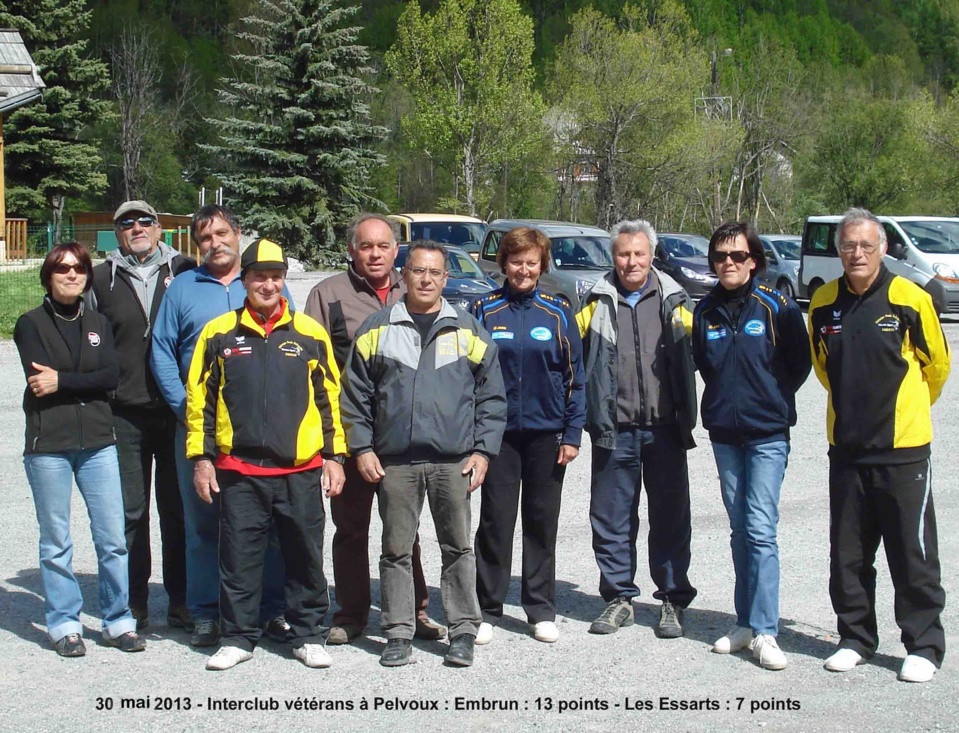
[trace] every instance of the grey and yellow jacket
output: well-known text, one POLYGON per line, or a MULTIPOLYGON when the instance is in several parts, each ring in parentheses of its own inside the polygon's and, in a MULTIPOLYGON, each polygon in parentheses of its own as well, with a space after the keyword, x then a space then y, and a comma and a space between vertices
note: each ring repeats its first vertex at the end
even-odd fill
POLYGON ((424 344, 403 300, 368 317, 357 333, 345 370, 342 409, 351 454, 358 455, 374 450, 381 460, 421 461, 458 459, 474 452, 491 457, 498 454, 506 424, 507 410, 504 386, 495 344, 488 333, 472 315, 455 309, 444 299, 424 344))
POLYGON ((304 465, 320 453, 325 457, 346 454, 346 443, 339 410, 340 374, 333 357, 333 348, 325 328, 305 314, 291 312, 284 299, 284 310, 269 334, 245 306, 211 320, 201 332, 194 352, 187 382, 187 457, 215 460, 220 452, 258 466, 284 468, 304 465))
MULTIPOLYGON (((583 299, 583 306, 576 316, 584 347, 586 382, 586 429, 595 445, 608 450, 615 449, 618 428, 617 411, 617 374, 619 339, 617 322, 618 294, 614 271, 597 281, 583 299)), ((686 448, 696 447, 691 434, 697 417, 695 375, 690 346, 692 319, 689 297, 680 285, 667 275, 655 269, 659 293, 665 363, 661 372, 668 375, 674 420, 686 448)))
POLYGON ((917 285, 890 273, 883 264, 876 280, 861 297, 847 287, 845 276, 819 287, 810 304, 808 321, 814 371, 828 392, 827 429, 830 453, 858 463, 911 463, 929 458, 932 435, 931 404, 937 399, 950 372, 950 351, 930 296, 917 285))

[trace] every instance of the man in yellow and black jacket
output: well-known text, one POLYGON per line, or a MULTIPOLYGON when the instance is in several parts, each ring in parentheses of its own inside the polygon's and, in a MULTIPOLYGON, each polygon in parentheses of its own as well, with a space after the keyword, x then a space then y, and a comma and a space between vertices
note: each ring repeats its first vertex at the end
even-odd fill
POLYGON ((282 294, 288 261, 278 245, 262 239, 243 252, 241 278, 248 295, 243 307, 211 320, 200 333, 187 380, 187 457, 195 461, 194 483, 201 500, 212 501, 211 492, 220 494, 221 522, 219 546, 222 647, 208 662, 207 669, 223 670, 250 659, 262 632, 258 622, 264 554, 271 524, 275 523, 286 564, 286 614, 294 656, 309 667, 328 667, 332 663, 324 647, 328 631, 323 625, 330 600, 322 563, 325 514, 319 488, 332 497, 342 490, 346 442, 339 411, 340 378, 329 335, 319 323, 304 314, 291 312, 282 294))
POLYGON ((902 681, 927 682, 941 665, 946 645, 940 615, 946 598, 940 582, 935 515, 931 490, 931 404, 938 398, 950 370, 950 352, 930 296, 914 284, 889 272, 883 264, 887 241, 881 223, 865 209, 849 209, 835 234, 845 276, 817 289, 809 308, 809 327, 814 369, 828 393, 827 430, 829 444, 830 535, 831 553, 830 592, 841 638, 839 650, 825 662, 827 671, 848 672, 875 652, 878 642, 875 608, 875 554, 882 539, 895 589, 895 614, 908 655, 899 674, 902 681))

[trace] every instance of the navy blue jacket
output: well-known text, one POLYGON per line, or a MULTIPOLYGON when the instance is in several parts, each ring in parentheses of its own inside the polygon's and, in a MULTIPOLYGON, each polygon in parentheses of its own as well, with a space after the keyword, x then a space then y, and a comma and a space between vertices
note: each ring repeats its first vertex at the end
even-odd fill
POLYGON ((496 341, 507 397, 507 431, 554 431, 562 434, 561 443, 577 447, 581 444, 582 430, 585 423, 585 378, 582 361, 582 343, 576 323, 566 300, 538 290, 525 294, 513 294, 506 286, 474 302, 470 310, 496 341))
POLYGON ((802 312, 794 301, 776 290, 754 282, 743 303, 736 328, 722 298, 719 285, 699 303, 694 312, 692 339, 694 361, 705 383, 701 409, 702 421, 713 442, 729 444, 754 444, 788 438, 788 428, 796 423, 795 393, 807 378, 811 368, 811 355, 802 312))

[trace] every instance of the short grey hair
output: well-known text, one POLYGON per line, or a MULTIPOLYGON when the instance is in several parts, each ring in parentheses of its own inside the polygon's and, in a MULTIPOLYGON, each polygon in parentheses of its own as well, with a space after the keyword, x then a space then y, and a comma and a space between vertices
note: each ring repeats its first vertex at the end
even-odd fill
POLYGON ((632 235, 639 234, 645 235, 649 242, 650 246, 650 254, 654 253, 658 244, 658 237, 654 228, 648 221, 641 219, 635 220, 624 220, 617 223, 613 226, 610 232, 610 240, 611 252, 615 246, 616 239, 622 234, 632 235))
POLYGON ((355 249, 357 244, 356 237, 359 226, 365 222, 371 220, 379 221, 387 225, 390 229, 394 245, 398 242, 400 237, 400 229, 398 223, 382 214, 367 212, 362 212, 353 218, 348 226, 347 233, 347 242, 349 247, 355 249))
POLYGON ((884 248, 887 244, 887 234, 878 217, 868 210, 860 207, 850 207, 844 214, 835 232, 834 238, 834 242, 837 252, 839 249, 842 235, 845 227, 852 225, 857 225, 866 222, 871 222, 875 224, 879 234, 879 246, 884 248))

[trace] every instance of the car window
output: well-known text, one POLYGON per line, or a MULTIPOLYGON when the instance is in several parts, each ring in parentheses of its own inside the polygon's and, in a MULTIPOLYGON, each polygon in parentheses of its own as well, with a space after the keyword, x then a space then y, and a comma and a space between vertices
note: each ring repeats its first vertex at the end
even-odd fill
POLYGON ((899 221, 900 225, 915 246, 921 251, 926 253, 953 254, 959 253, 959 221, 925 221, 903 222, 899 221))
POLYGON ((483 259, 491 260, 495 261, 499 246, 500 241, 504 233, 496 230, 488 233, 482 254, 483 259))
POLYGON ((777 263, 778 259, 775 254, 773 250, 769 248, 764 248, 764 252, 768 263, 774 264, 777 263))
POLYGON ((783 259, 786 260, 798 261, 800 258, 800 247, 799 242, 795 240, 775 239, 774 241, 776 248, 783 259))
POLYGON ((461 246, 469 242, 481 242, 487 225, 479 223, 421 222, 413 222, 411 226, 411 241, 423 239, 429 239, 437 242, 461 246))
POLYGON ((706 257, 708 253, 708 240, 701 237, 689 236, 691 237, 660 237, 660 241, 671 256, 680 258, 699 257, 706 257))
POLYGON ((459 252, 449 252, 448 265, 449 273, 451 278, 466 279, 485 280, 486 276, 480 268, 475 263, 472 258, 459 252))
POLYGON ((612 267, 612 260, 609 249, 609 241, 607 237, 573 236, 575 237, 559 237, 551 239, 551 253, 554 264, 560 268, 599 269, 607 269, 612 267))
POLYGON ((815 255, 839 256, 835 248, 834 235, 836 224, 822 223, 809 223, 802 245, 803 252, 815 255))

